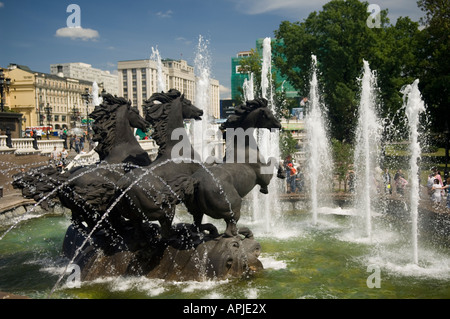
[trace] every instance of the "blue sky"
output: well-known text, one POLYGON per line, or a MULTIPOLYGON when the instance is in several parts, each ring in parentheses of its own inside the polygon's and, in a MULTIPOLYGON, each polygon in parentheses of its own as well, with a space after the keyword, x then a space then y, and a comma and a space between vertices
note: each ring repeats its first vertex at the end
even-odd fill
MULTIPOLYGON (((228 98, 230 94, 231 59, 240 51, 250 50, 255 47, 256 38, 273 37, 282 20, 301 21, 313 11, 320 11, 326 0, 160 0, 130 0, 126 1, 82 0, 63 1, 59 0, 0 0, 0 66, 5 67, 12 63, 27 65, 34 70, 42 72, 50 72, 50 63, 84 62, 101 69, 115 71, 118 61, 149 58, 152 47, 157 47, 162 57, 176 59, 183 58, 193 65, 198 41, 200 35, 209 41, 208 49, 211 55, 211 71, 212 77, 219 80, 222 88, 221 98, 228 98), (81 9, 81 27, 85 38, 75 38, 63 31, 67 26, 66 21, 70 14, 65 11, 69 4, 77 4, 81 9)), ((389 8, 389 17, 393 24, 399 16, 408 16, 416 22, 423 14, 417 7, 415 0, 370 0, 367 2, 378 4, 381 9, 389 8)))

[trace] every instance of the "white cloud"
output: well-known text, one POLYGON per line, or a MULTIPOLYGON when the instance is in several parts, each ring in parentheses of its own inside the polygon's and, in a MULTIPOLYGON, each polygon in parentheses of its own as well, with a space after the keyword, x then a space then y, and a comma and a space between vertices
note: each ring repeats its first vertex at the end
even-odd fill
POLYGON ((175 40, 181 42, 186 45, 188 45, 192 44, 192 41, 187 39, 183 37, 179 37, 175 38, 175 40))
POLYGON ((0 2, 0 8, 3 8, 4 7, 4 3, 2 2, 0 2))
POLYGON ((290 15, 308 14, 312 11, 316 10, 320 10, 324 4, 330 1, 328 0, 318 0, 314 1, 308 0, 279 0, 275 1, 271 0, 229 0, 235 3, 237 10, 245 14, 253 15, 267 13, 278 13, 290 15))
POLYGON ((156 13, 157 16, 161 18, 171 18, 173 13, 173 11, 172 10, 168 10, 164 12, 161 11, 156 13))
POLYGON ((219 84, 219 90, 221 98, 222 99, 227 99, 231 98, 231 89, 221 84, 219 84))
POLYGON ((92 40, 94 41, 100 37, 98 31, 92 29, 79 27, 64 27, 66 28, 61 28, 57 30, 55 36, 60 37, 66 37, 70 38, 74 40, 76 39, 80 39, 84 41, 92 40))
MULTIPOLYGON (((264 14, 268 13, 277 14, 287 18, 294 18, 298 20, 305 18, 313 11, 322 11, 323 6, 331 0, 317 0, 313 1, 309 0, 279 0, 275 1, 271 0, 228 0, 235 4, 236 10, 244 14, 253 15, 264 14)), ((388 17, 394 24, 399 16, 409 16, 413 21, 417 21, 423 14, 415 2, 411 3, 411 0, 398 0, 394 1, 390 0, 375 0, 367 2, 379 5, 381 10, 388 9, 389 13, 388 17)))

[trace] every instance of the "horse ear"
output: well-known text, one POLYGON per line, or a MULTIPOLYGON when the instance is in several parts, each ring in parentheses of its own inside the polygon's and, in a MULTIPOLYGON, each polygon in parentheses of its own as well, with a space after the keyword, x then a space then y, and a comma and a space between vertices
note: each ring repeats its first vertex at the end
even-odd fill
POLYGON ((184 101, 185 97, 183 93, 180 98, 181 101, 184 101))

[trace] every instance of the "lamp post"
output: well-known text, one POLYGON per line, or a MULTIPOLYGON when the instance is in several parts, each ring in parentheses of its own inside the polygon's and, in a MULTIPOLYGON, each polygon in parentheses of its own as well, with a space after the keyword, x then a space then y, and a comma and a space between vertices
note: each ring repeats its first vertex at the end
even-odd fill
POLYGON ((72 109, 72 120, 74 129, 76 127, 76 123, 78 119, 79 115, 79 109, 74 105, 72 109))
POLYGON ((43 115, 41 114, 41 110, 45 109, 44 108, 44 103, 41 102, 39 105, 38 112, 39 122, 39 126, 43 126, 43 115))
POLYGON ((4 112, 4 92, 8 92, 9 88, 9 87, 11 84, 11 80, 10 78, 6 78, 3 72, 3 69, 0 69, 0 93, 1 97, 0 108, 0 112, 4 112))
MULTIPOLYGON (((47 103, 47 108, 46 106, 45 111, 47 115, 47 123, 49 127, 51 126, 51 122, 52 118, 51 117, 52 109, 49 105, 49 103, 47 103)), ((47 139, 49 139, 49 134, 50 132, 48 128, 47 133, 47 139)))
POLYGON ((88 136, 90 132, 89 123, 89 101, 91 97, 90 93, 88 88, 85 88, 85 93, 82 94, 82 97, 85 102, 86 106, 86 122, 87 130, 88 136))

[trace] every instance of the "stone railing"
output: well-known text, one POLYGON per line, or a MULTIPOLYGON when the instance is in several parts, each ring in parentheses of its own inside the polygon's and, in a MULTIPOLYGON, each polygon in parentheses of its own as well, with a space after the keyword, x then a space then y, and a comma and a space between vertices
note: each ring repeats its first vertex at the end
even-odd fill
POLYGON ((64 146, 64 140, 61 139, 57 140, 48 140, 42 139, 44 140, 39 140, 37 141, 38 147, 42 154, 49 154, 53 151, 55 146, 56 146, 57 151, 62 151, 62 150, 64 146))
POLYGON ((7 135, 0 135, 0 152, 7 153, 13 153, 17 155, 30 154, 50 154, 56 145, 57 150, 61 151, 64 145, 64 141, 52 139, 53 140, 41 140, 37 141, 37 149, 33 148, 33 143, 34 139, 30 138, 12 138, 11 140, 12 148, 7 147, 7 135))

